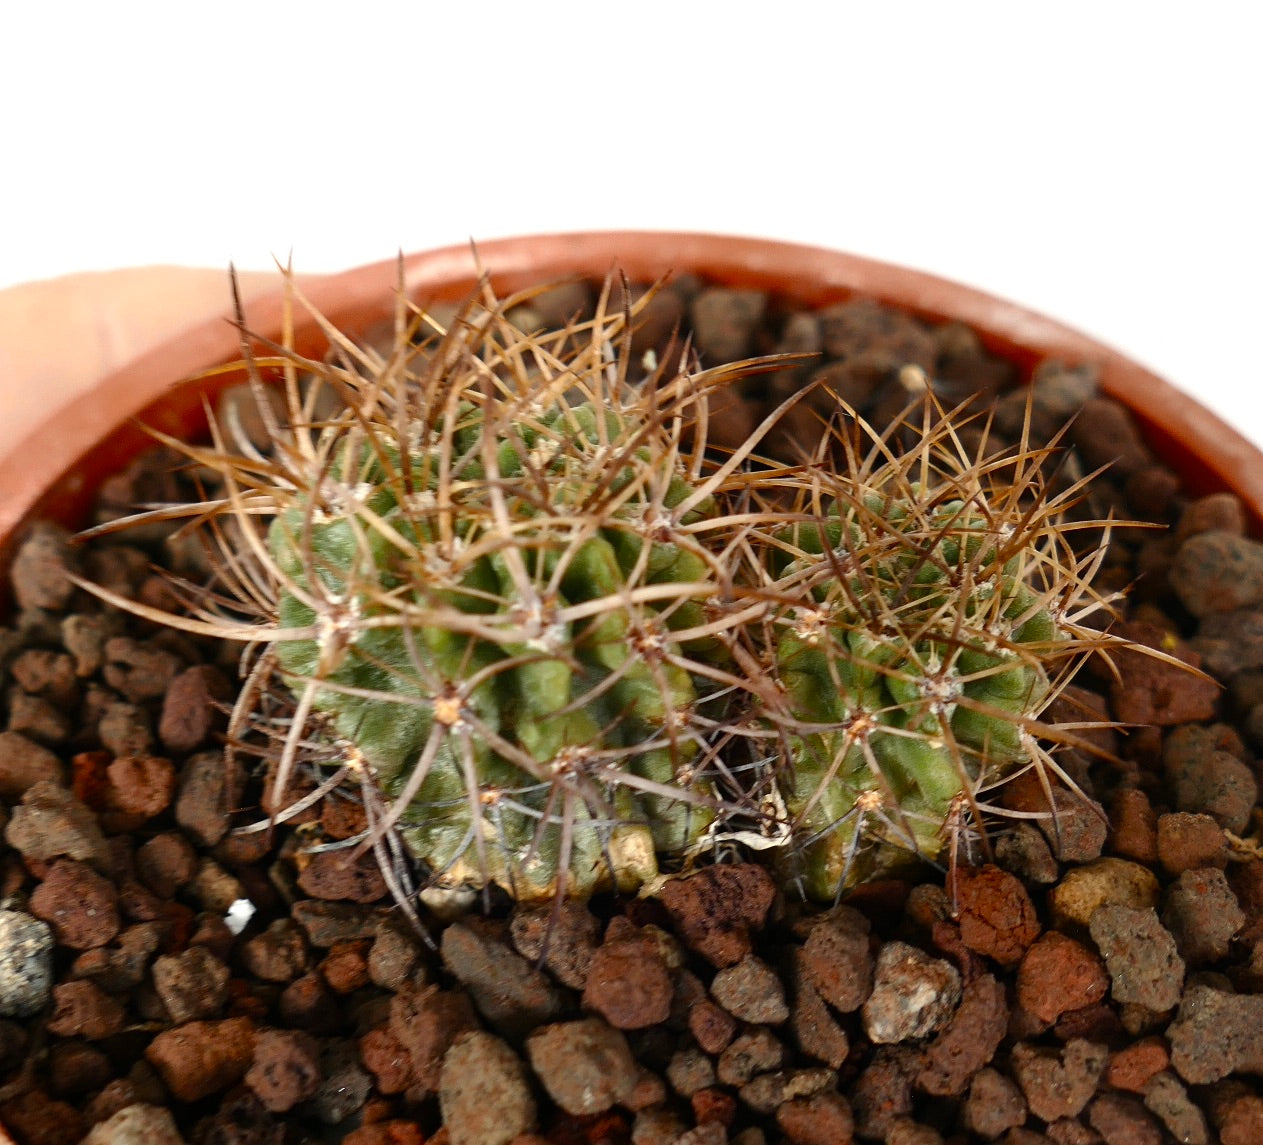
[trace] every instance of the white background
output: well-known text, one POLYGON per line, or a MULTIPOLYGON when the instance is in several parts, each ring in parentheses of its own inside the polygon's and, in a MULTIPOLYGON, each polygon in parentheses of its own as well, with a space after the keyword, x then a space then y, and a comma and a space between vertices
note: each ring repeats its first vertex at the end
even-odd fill
POLYGON ((621 228, 701 229, 805 241, 924 268, 1020 301, 1113 343, 1211 405, 1255 440, 1263 443, 1260 164, 1263 73, 1249 4, 1087 3, 653 3, 314 3, 141 4, 13 4, 0 34, 0 287, 74 271, 154 263, 265 268, 291 252, 299 272, 331 271, 421 248, 533 231, 621 228))

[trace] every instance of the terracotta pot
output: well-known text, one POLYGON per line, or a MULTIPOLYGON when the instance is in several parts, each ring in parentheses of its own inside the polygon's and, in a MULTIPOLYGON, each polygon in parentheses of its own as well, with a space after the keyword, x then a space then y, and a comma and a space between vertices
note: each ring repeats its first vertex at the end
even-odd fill
MULTIPOLYGON (((1257 528, 1263 520, 1263 456, 1252 444, 1184 393, 1112 349, 1054 321, 971 288, 915 271, 820 248, 754 239, 690 233, 612 232, 520 237, 479 246, 477 258, 502 292, 573 275, 600 277, 616 266, 634 280, 651 280, 669 271, 694 273, 725 284, 766 289, 802 304, 823 305, 857 295, 869 296, 934 320, 959 320, 976 329, 986 346, 1027 370, 1047 356, 1099 366, 1104 389, 1130 407, 1154 450, 1182 475, 1193 493, 1229 489, 1245 500, 1257 528)), ((217 319, 186 332, 100 382, 70 407, 59 411, 0 463, 0 569, 6 565, 13 539, 34 516, 50 516, 73 526, 81 520, 97 482, 148 445, 141 424, 184 436, 204 429, 203 396, 236 378, 192 385, 180 380, 240 356, 236 332, 227 322, 217 319)), ((401 265, 393 259, 314 282, 307 293, 315 306, 339 328, 354 333, 390 315, 401 265)), ((408 294, 422 302, 459 299, 473 287, 478 272, 472 250, 462 245, 404 258, 401 269, 408 294)), ((279 288, 246 307, 249 328, 267 339, 280 336, 283 290, 279 288)), ((294 338, 300 351, 319 354, 322 342, 316 324, 304 315, 298 320, 294 338)))

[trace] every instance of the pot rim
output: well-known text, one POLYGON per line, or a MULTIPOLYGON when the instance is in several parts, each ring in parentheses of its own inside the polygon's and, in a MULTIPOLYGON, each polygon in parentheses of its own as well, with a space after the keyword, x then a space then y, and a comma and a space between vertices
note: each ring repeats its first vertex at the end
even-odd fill
MULTIPOLYGON (((521 236, 419 252, 306 282, 302 288, 309 301, 338 328, 357 332, 390 314, 398 285, 421 304, 467 296, 484 270, 500 293, 575 276, 599 278, 617 268, 633 280, 654 280, 668 272, 692 273, 725 285, 764 289, 801 304, 820 306, 858 296, 870 297, 934 321, 959 321, 973 328, 988 349, 1014 361, 1026 374, 1045 357, 1098 367, 1103 391, 1123 402, 1134 414, 1151 446, 1199 493, 1227 489, 1242 497, 1257 531, 1263 521, 1263 452, 1196 400, 1115 349, 1057 321, 973 287, 898 265, 810 245, 711 233, 640 231, 598 231, 521 236)), ((186 383, 193 375, 241 356, 239 334, 223 316, 188 329, 102 379, 44 421, 0 461, 0 568, 25 524, 42 515, 72 522, 101 478, 140 450, 147 439, 141 423, 171 433, 187 433, 204 418, 199 391, 186 383)), ((246 305, 246 326, 261 337, 279 337, 286 289, 279 285, 246 305)), ((314 320, 295 314, 294 337, 300 349, 318 344, 319 330, 314 320)))

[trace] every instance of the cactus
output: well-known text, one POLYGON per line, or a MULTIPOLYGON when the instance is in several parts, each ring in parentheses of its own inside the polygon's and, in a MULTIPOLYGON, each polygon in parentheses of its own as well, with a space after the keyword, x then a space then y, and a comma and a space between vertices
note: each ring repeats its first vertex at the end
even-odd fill
POLYGON ((987 457, 986 434, 972 453, 960 441, 960 415, 943 415, 927 402, 911 449, 897 457, 886 439, 867 429, 875 446, 863 459, 850 439, 843 440, 843 466, 812 465, 792 482, 792 524, 762 531, 751 575, 772 606, 763 621, 764 665, 780 686, 775 703, 764 706, 764 723, 775 730, 772 772, 797 861, 794 873, 811 897, 825 899, 900 862, 901 855, 937 859, 955 825, 981 822, 980 793, 1022 768, 1037 767, 1042 777, 1061 774, 1042 739, 1075 740, 1073 727, 1048 727, 1040 718, 1088 654, 1112 646, 1111 637, 1081 622, 1107 602, 1092 592, 1090 578, 1104 555, 1109 531, 1082 559, 1069 543, 1076 528, 1100 529, 1101 523, 1068 524, 1062 513, 1085 489, 1083 482, 1053 497, 1041 473, 1050 449, 1022 444, 1010 454, 987 457))
MULTIPOLYGON (((356 349, 345 362, 299 363, 342 398, 342 411, 322 421, 310 417, 311 398, 290 397, 290 428, 277 427, 268 464, 218 448, 191 453, 223 476, 227 495, 209 516, 232 519, 248 540, 225 545, 220 564, 230 568, 248 547, 255 571, 237 581, 265 587, 265 628, 222 626, 218 634, 269 642, 266 671, 275 671, 296 698, 276 769, 274 789, 285 792, 313 720, 324 740, 389 802, 375 829, 395 828, 441 887, 501 885, 521 900, 590 893, 606 884, 630 890, 658 876, 657 856, 696 848, 721 805, 712 779, 709 742, 739 691, 727 668, 733 633, 747 619, 733 600, 725 540, 741 531, 722 514, 717 496, 741 458, 720 467, 705 460, 704 395, 734 371, 673 375, 662 369, 633 385, 618 344, 636 315, 600 309, 595 318, 561 332, 530 336, 505 317, 518 301, 485 295, 438 339, 414 345, 423 317, 416 315, 386 358, 356 349)), ((257 708, 236 719, 238 728, 260 722, 257 708)))
POLYGON ((272 744, 273 791, 283 797, 304 760, 334 771, 317 790, 359 777, 373 845, 400 838, 439 888, 500 886, 524 900, 653 885, 664 855, 678 863, 732 838, 779 849, 806 895, 825 900, 911 856, 935 860, 958 825, 981 827, 987 791, 1022 768, 1064 779, 1047 741, 1078 742, 1075 725, 1051 726, 1043 716, 1087 655, 1118 643, 1082 621, 1107 603, 1090 586, 1107 541, 1073 550, 1074 526, 1062 518, 1087 483, 1053 494, 1042 475, 1053 446, 990 453, 985 425, 967 449, 960 411, 945 414, 925 395, 920 413, 881 435, 849 416, 873 444, 866 452, 838 427, 813 458, 790 466, 754 457, 778 410, 736 451, 707 449, 708 393, 778 359, 692 372, 651 366, 634 381, 628 348, 638 309, 611 311, 606 290, 592 319, 535 335, 510 320, 521 296, 500 301, 485 287, 445 329, 402 300, 387 352, 358 347, 328 327, 334 353, 314 363, 281 346, 272 358, 245 357, 272 438, 267 452, 226 446, 227 427, 213 426, 213 445, 180 447, 223 480, 221 498, 158 513, 196 517, 218 546, 217 578, 197 616, 173 617, 120 601, 154 619, 265 648, 241 694, 229 733, 239 743, 260 732, 272 744), (283 373, 287 424, 269 412, 262 374, 283 373), (334 412, 318 416, 322 386, 337 395, 334 412))

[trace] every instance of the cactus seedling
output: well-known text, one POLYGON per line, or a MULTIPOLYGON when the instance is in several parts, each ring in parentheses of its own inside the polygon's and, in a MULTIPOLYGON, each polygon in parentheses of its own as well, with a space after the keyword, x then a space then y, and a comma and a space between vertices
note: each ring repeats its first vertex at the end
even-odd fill
POLYGON ((774 730, 772 772, 796 846, 797 876, 810 896, 825 899, 898 861, 899 853, 937 858, 954 823, 980 821, 981 793, 1023 767, 1062 775, 1040 738, 1074 740, 1074 727, 1050 728, 1040 718, 1088 654, 1110 647, 1112 638, 1082 622, 1106 603, 1089 586, 1107 543, 1076 557, 1063 511, 1084 491, 1085 481, 1053 496, 1042 472, 1051 450, 1022 443, 1014 452, 987 457, 986 432, 973 450, 964 447, 956 416, 937 414, 927 402, 910 450, 897 456, 889 444, 901 425, 880 436, 865 426, 874 446, 864 457, 850 438, 837 435, 846 465, 812 464, 780 488, 792 490, 792 524, 759 531, 751 576, 772 606, 762 622, 763 660, 780 687, 764 718, 774 730))

